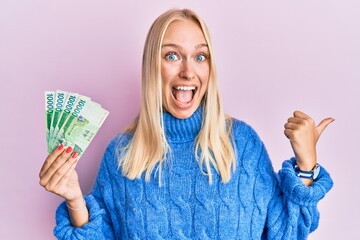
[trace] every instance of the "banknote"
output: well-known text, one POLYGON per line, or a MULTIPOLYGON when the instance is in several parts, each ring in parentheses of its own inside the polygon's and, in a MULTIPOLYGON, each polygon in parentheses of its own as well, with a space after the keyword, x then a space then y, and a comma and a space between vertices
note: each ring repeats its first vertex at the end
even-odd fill
MULTIPOLYGON (((54 109, 54 105, 55 95, 54 91, 45 91, 45 105, 46 123, 46 140, 48 144, 50 140, 50 136, 51 122, 54 109)), ((49 144, 48 145, 48 152, 51 150, 49 144)))
POLYGON ((51 152, 62 143, 66 146, 72 146, 75 152, 78 152, 79 156, 81 156, 87 148, 110 113, 99 104, 91 100, 89 97, 73 93, 58 90, 56 91, 46 91, 45 94, 46 119, 48 152, 51 152), (56 97, 64 99, 62 105, 60 101, 56 101, 56 97), (50 115, 52 114, 50 123, 49 124, 50 115), (58 111, 55 116, 56 109, 58 111))
MULTIPOLYGON (((78 99, 79 99, 79 95, 76 93, 68 93, 67 96, 67 98, 64 104, 64 106, 59 115, 55 126, 52 132, 51 133, 51 142, 49 142, 50 148, 52 149, 54 148, 53 143, 54 145, 54 140, 56 139, 59 132, 62 128, 64 124, 68 119, 71 113, 71 112, 76 104, 78 99)), ((84 96, 81 96, 80 98, 88 100, 90 100, 91 99, 84 96)))
POLYGON ((53 139, 54 137, 54 130, 57 124, 59 117, 61 114, 67 97, 68 93, 64 91, 58 90, 55 91, 54 110, 52 116, 50 130, 50 139, 53 139))
POLYGON ((51 151, 53 151, 58 145, 63 144, 67 146, 68 146, 72 145, 68 142, 62 141, 59 140, 64 138, 63 136, 68 129, 70 125, 74 120, 80 116, 82 116, 80 114, 85 106, 91 101, 91 99, 85 96, 79 96, 77 100, 71 110, 69 114, 65 114, 68 116, 62 121, 58 123, 60 124, 56 127, 58 130, 56 136, 52 136, 51 141, 49 144, 50 146, 51 151))

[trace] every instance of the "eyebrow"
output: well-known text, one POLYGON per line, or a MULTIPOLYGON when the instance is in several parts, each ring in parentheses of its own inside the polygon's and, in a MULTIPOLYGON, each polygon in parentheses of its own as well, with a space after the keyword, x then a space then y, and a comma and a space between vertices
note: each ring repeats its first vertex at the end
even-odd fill
MULTIPOLYGON (((168 43, 170 44, 164 44, 163 43, 162 48, 165 47, 172 47, 180 49, 182 49, 182 47, 176 44, 168 43)), ((208 48, 208 44, 202 43, 203 44, 199 44, 195 46, 195 49, 198 49, 204 47, 208 48)))

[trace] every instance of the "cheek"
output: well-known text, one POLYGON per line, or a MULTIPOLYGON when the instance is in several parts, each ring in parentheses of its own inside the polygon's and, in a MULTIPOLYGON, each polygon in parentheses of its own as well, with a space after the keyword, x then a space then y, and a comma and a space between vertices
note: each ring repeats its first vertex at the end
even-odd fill
POLYGON ((165 84, 166 83, 167 75, 167 69, 166 68, 162 66, 161 69, 161 73, 162 83, 165 84))
POLYGON ((161 74, 164 82, 169 82, 176 74, 177 70, 177 66, 176 66, 172 64, 168 64, 164 63, 161 67, 161 74))
POLYGON ((208 83, 210 74, 210 70, 209 67, 205 67, 201 69, 200 69, 199 73, 199 77, 202 85, 204 85, 206 87, 208 83))
POLYGON ((204 70, 200 73, 199 71, 199 78, 201 83, 201 87, 200 96, 202 99, 206 93, 208 89, 209 78, 210 74, 209 72, 209 68, 205 69, 202 69, 204 70))
POLYGON ((162 90, 163 98, 166 98, 171 92, 169 90, 169 85, 171 81, 172 77, 168 67, 162 66, 161 69, 162 86, 162 90))

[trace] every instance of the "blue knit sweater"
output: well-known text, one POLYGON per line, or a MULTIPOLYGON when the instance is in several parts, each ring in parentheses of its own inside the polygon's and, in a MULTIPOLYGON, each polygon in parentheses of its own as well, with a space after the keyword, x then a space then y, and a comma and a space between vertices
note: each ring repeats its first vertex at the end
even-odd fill
POLYGON ((333 183, 328 173, 322 167, 318 178, 310 187, 306 187, 296 175, 293 169, 295 162, 293 158, 284 162, 281 170, 275 175, 264 145, 254 130, 244 122, 233 119, 233 134, 237 151, 237 167, 229 183, 224 184, 213 169, 213 184, 209 184, 208 177, 201 173, 198 163, 194 157, 194 142, 202 124, 202 108, 199 108, 190 118, 181 120, 165 112, 164 117, 166 136, 171 149, 171 155, 163 166, 162 185, 158 185, 158 177, 154 173, 150 182, 145 182, 144 178, 134 180, 130 180, 123 176, 117 166, 119 144, 124 146, 130 139, 132 135, 122 134, 113 139, 107 148, 100 166, 95 185, 89 194, 84 197, 90 214, 89 222, 81 228, 75 228, 71 224, 65 202, 60 205, 56 213, 57 225, 54 230, 54 235, 60 239, 142 239, 221 239, 225 240, 238 239, 306 239, 309 233, 318 228, 319 216, 316 205, 332 187, 333 183))

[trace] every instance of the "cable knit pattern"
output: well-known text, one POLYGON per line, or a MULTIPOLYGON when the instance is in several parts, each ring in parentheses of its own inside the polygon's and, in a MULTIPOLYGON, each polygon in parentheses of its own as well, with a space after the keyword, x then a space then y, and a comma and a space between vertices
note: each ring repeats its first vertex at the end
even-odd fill
POLYGON ((71 225, 65 203, 61 204, 56 213, 57 224, 53 233, 60 239, 82 239, 86 240, 119 239, 221 239, 227 240, 236 239, 306 239, 309 233, 318 228, 319 214, 316 205, 332 187, 333 183, 328 173, 322 167, 318 180, 307 188, 295 174, 294 170, 295 158, 285 161, 278 175, 274 172, 264 145, 254 130, 244 122, 234 119, 232 134, 237 151, 237 166, 229 183, 223 184, 220 177, 212 167, 213 183, 209 184, 207 176, 202 173, 194 156, 195 140, 201 128, 202 122, 202 108, 200 107, 189 119, 178 119, 164 112, 165 133, 171 149, 163 166, 160 187, 158 172, 152 174, 150 182, 145 182, 144 177, 140 179, 130 180, 123 176, 117 167, 118 149, 127 144, 132 136, 128 134, 121 134, 112 140, 103 157, 95 184, 92 190, 85 198, 90 215, 89 223, 80 228, 76 228, 71 225))

